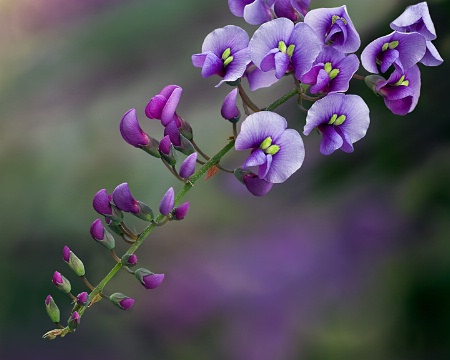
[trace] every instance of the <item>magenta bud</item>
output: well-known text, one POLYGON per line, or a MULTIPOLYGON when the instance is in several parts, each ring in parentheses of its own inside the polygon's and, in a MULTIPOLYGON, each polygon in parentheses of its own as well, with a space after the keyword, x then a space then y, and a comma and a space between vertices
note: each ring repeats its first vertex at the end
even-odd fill
POLYGON ((115 188, 112 194, 112 197, 115 205, 121 210, 126 212, 130 212, 135 214, 139 213, 139 205, 138 201, 133 198, 130 192, 129 188, 128 183, 122 183, 115 188))
POLYGON ((77 311, 74 311, 70 317, 68 321, 68 326, 71 330, 75 330, 79 324, 80 322, 80 317, 77 311))
POLYGON ((147 289, 153 289, 157 287, 161 284, 164 279, 164 274, 156 274, 148 270, 143 268, 140 268, 135 271, 135 276, 143 286, 147 289))
POLYGON ((69 281, 60 273, 56 271, 55 271, 53 276, 52 279, 52 283, 60 290, 65 293, 69 293, 71 290, 71 285, 69 281))
POLYGON ((115 248, 115 241, 113 236, 107 231, 105 229, 100 219, 96 219, 92 224, 90 228, 90 232, 93 239, 105 247, 110 250, 115 248))
POLYGON ((94 210, 108 218, 116 222, 121 222, 123 218, 123 214, 117 207, 112 204, 112 195, 107 194, 106 189, 100 189, 96 194, 93 199, 93 204, 94 210))
POLYGON ((195 171, 195 167, 197 159, 198 156, 196 152, 194 152, 186 158, 180 166, 179 170, 179 174, 182 178, 186 179, 193 175, 195 171))
POLYGON ((127 310, 131 308, 135 302, 134 299, 128 297, 123 294, 119 293, 113 293, 109 298, 112 303, 118 307, 123 310, 127 310))
POLYGON ((46 310, 52 322, 57 323, 61 322, 60 321, 60 311, 58 307, 51 296, 49 294, 46 298, 45 302, 46 310))
POLYGON ((124 254, 121 259, 121 263, 125 266, 131 267, 136 265, 137 263, 137 256, 134 254, 124 254))
POLYGON ((85 270, 84 265, 80 259, 66 246, 64 246, 63 253, 63 258, 70 268, 74 271, 77 276, 84 276, 85 274, 85 270))
POLYGON ((177 207, 173 210, 173 216, 175 220, 183 220, 186 215, 189 209, 190 203, 188 202, 185 203, 177 207))
POLYGON ((79 294, 78 294, 76 298, 78 299, 76 301, 78 305, 83 306, 87 306, 89 303, 89 296, 87 292, 83 292, 79 294))
POLYGON ((237 96, 238 92, 238 88, 235 88, 226 96, 223 102, 221 109, 221 113, 222 117, 228 120, 233 123, 237 123, 239 120, 241 116, 240 112, 236 104, 237 96))
POLYGON ((122 118, 120 125, 120 132, 124 140, 131 145, 138 148, 141 148, 149 143, 149 136, 141 129, 136 113, 136 109, 133 108, 126 112, 122 118))
POLYGON ((167 190, 167 191, 164 195, 160 203, 160 208, 159 206, 160 213, 164 215, 168 215, 172 210, 174 206, 174 191, 172 187, 167 190))

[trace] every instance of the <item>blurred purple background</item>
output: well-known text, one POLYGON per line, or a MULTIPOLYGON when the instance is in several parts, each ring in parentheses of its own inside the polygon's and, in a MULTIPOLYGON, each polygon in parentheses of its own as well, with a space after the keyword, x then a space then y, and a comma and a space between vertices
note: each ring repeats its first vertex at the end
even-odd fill
MULTIPOLYGON (((366 137, 356 144, 354 154, 338 152, 326 157, 319 154, 319 135, 305 136, 306 158, 302 168, 284 184, 276 186, 265 198, 254 198, 229 174, 219 174, 205 183, 201 180, 187 196, 192 206, 186 219, 156 230, 138 252, 141 266, 167 275, 163 285, 149 292, 123 271, 107 287, 107 292, 122 292, 136 299, 135 307, 124 313, 105 300, 86 312, 76 333, 48 342, 40 337, 53 327, 44 309, 44 298, 51 293, 61 310, 63 322, 70 312, 69 298, 55 290, 50 280, 56 269, 71 280, 74 294, 86 290, 62 261, 62 248, 67 244, 85 263, 89 280, 96 284, 115 263, 89 236, 89 225, 98 217, 91 205, 93 195, 102 188, 112 191, 119 183, 128 182, 133 195, 156 209, 168 186, 180 187, 159 162, 122 141, 118 128, 123 113, 135 106, 144 129, 159 139, 163 128, 143 117, 146 102, 167 84, 179 84, 184 90, 178 113, 192 125, 197 143, 210 155, 217 151, 230 135, 229 125, 219 116, 220 106, 230 87, 213 88, 218 78, 202 79, 189 56, 200 51, 204 37, 215 28, 235 23, 252 33, 255 29, 229 13, 226 1, 194 0, 190 1, 96 0, 60 1, 0 0, 0 155, 1 249, 0 359, 61 359, 100 358, 281 360, 374 359, 450 359, 450 123, 446 104, 450 53, 449 2, 428 1, 438 35, 435 44, 445 61, 439 68, 422 68, 422 94, 415 112, 404 117, 393 116, 363 83, 352 83, 350 91, 363 97, 371 109, 371 124, 366 137)), ((373 39, 391 32, 389 25, 413 1, 352 1, 346 3, 351 17, 360 33, 363 47, 373 39)), ((256 103, 265 106, 291 88, 290 81, 285 81, 251 95, 256 103)), ((301 131, 305 117, 291 100, 279 109, 291 126, 301 131)), ((223 161, 229 167, 241 165, 242 154, 232 154, 223 161)), ((342 2, 312 0, 312 8, 341 6, 342 2)), ((143 224, 132 219, 132 225, 141 230, 143 224)))

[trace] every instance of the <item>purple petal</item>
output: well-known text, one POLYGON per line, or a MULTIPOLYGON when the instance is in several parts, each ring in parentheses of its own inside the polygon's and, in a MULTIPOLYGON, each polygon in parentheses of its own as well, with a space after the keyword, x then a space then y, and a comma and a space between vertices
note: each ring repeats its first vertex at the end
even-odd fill
POLYGON ((255 1, 253 0, 228 0, 229 9, 232 14, 239 17, 243 17, 244 15, 244 8, 249 4, 255 1))
POLYGON ((256 196, 263 196, 267 194, 271 189, 273 185, 273 184, 265 180, 261 179, 257 176, 254 174, 248 174, 243 177, 243 181, 250 193, 256 196))
POLYGON ((220 60, 223 53, 229 47, 232 55, 233 55, 239 51, 246 48, 249 42, 249 36, 245 30, 237 26, 231 25, 226 26, 215 30, 207 35, 202 45, 202 53, 206 53, 211 52, 215 54, 220 60))
POLYGON ((176 121, 170 121, 166 126, 164 130, 164 134, 165 136, 169 136, 171 143, 175 146, 180 146, 181 142, 179 130, 176 124, 176 121))
POLYGON ((172 210, 174 206, 174 196, 175 198, 174 190, 171 186, 164 195, 160 203, 159 209, 161 214, 166 215, 168 215, 172 210))
POLYGON ((148 289, 152 289, 156 288, 163 282, 165 275, 163 274, 152 274, 143 277, 143 285, 148 289))
POLYGON ((159 151, 166 155, 169 155, 171 149, 172 143, 171 143, 169 135, 166 135, 160 142, 159 147, 159 151))
POLYGON ((146 146, 149 142, 149 138, 147 134, 142 130, 139 124, 136 113, 136 109, 133 108, 126 112, 122 118, 120 125, 120 132, 124 140, 131 145, 137 147, 146 146))
POLYGON ((259 25, 271 20, 272 16, 270 9, 265 0, 257 0, 245 6, 243 16, 246 22, 252 25, 259 25))
POLYGON ((52 281, 55 286, 58 286, 63 284, 63 278, 60 272, 55 271, 52 278, 52 281))
POLYGON ((324 92, 324 93, 328 92, 327 88, 330 83, 330 77, 328 73, 322 68, 317 75, 316 84, 312 86, 311 86, 310 90, 311 94, 315 94, 319 92, 324 92))
POLYGON ((101 219, 96 219, 91 225, 90 229, 90 233, 93 238, 98 241, 102 241, 104 239, 105 231, 105 230, 101 221, 101 219))
POLYGON ((151 119, 161 119, 161 114, 167 100, 163 95, 158 94, 151 98, 145 109, 145 113, 148 118, 151 119))
POLYGON ((391 21, 390 27, 394 30, 402 32, 417 32, 424 36, 426 40, 432 40, 436 39, 436 33, 435 28, 430 15, 428 7, 426 2, 422 2, 415 5, 408 6, 402 14, 392 22, 391 21))
POLYGON ((69 248, 70 247, 64 246, 63 251, 63 258, 66 263, 68 263, 70 259, 70 255, 71 251, 69 248))
POLYGON ((125 298, 119 302, 121 308, 125 310, 127 310, 131 308, 134 304, 135 300, 131 298, 125 298))
POLYGON ((230 120, 235 119, 239 116, 240 113, 238 107, 237 108, 236 103, 238 92, 238 88, 234 88, 229 94, 228 93, 224 100, 221 109, 221 116, 226 119, 230 120))
POLYGON ((285 74, 288 69, 290 63, 290 59, 288 55, 286 53, 278 52, 277 52, 274 57, 274 61, 275 69, 276 70, 275 74, 278 79, 281 79, 285 74))
POLYGON ((110 203, 112 199, 111 195, 107 194, 106 189, 100 189, 95 195, 93 199, 93 207, 95 211, 102 215, 112 215, 112 210, 111 203, 110 203))
POLYGON ((282 134, 287 126, 286 120, 278 114, 268 111, 261 111, 248 116, 242 123, 240 132, 236 139, 235 146, 236 150, 259 148, 260 144, 268 137, 275 138, 282 134))
POLYGON ((223 63, 221 59, 217 55, 212 52, 209 52, 205 54, 205 59, 202 65, 202 69, 201 74, 203 78, 210 77, 208 76, 216 75, 223 76, 223 63))
POLYGON ((120 210, 136 214, 140 212, 140 208, 138 203, 132 196, 129 190, 128 183, 122 183, 115 188, 112 194, 113 199, 114 203, 120 210))
POLYGON ((259 149, 255 149, 246 160, 244 163, 243 168, 258 166, 265 164, 267 160, 266 159, 266 155, 263 150, 259 149))
POLYGON ((339 148, 343 145, 343 140, 341 136, 337 132, 333 126, 320 125, 319 129, 322 134, 322 138, 320 146, 320 152, 324 155, 329 155, 339 148))
POLYGON ((333 68, 338 68, 339 72, 337 76, 331 82, 330 86, 329 93, 338 92, 345 92, 348 90, 350 81, 353 76, 359 68, 360 63, 358 58, 355 54, 351 54, 341 59, 337 64, 333 64, 333 68))
POLYGON ((432 43, 431 41, 427 41, 426 44, 426 50, 425 54, 421 60, 419 61, 423 64, 427 66, 437 66, 443 63, 443 60, 436 48, 432 43))
POLYGON ((228 81, 232 82, 242 77, 245 71, 247 66, 250 62, 250 51, 248 47, 233 54, 233 58, 232 62, 227 65, 224 70, 225 72, 223 80, 219 82, 218 86, 222 83, 228 81))
POLYGON ((168 123, 174 120, 176 116, 175 115, 177 106, 179 101, 182 94, 183 89, 181 87, 177 86, 173 89, 173 90, 168 98, 166 103, 161 113, 161 121, 163 125, 163 126, 167 126, 168 123))
POLYGON ((276 78, 274 70, 270 71, 264 72, 258 68, 252 63, 247 67, 245 75, 248 81, 250 90, 255 91, 261 88, 269 87, 278 81, 279 79, 276 78))
POLYGON ((258 177, 262 179, 266 177, 270 169, 272 162, 273 156, 269 154, 267 154, 266 156, 265 154, 265 159, 264 163, 261 164, 258 169, 258 177))
POLYGON ((186 179, 190 177, 195 171, 195 167, 197 159, 197 154, 198 153, 194 152, 185 159, 181 165, 179 170, 179 174, 182 178, 186 179))
POLYGON ((189 209, 190 203, 188 202, 185 203, 175 208, 173 212, 174 217, 176 220, 180 220, 184 219, 189 209))

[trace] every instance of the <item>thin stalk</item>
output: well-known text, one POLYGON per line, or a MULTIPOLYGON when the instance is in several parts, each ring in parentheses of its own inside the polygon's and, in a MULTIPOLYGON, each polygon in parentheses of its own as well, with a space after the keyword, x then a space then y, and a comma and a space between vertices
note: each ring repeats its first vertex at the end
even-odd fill
POLYGON ((247 106, 254 112, 259 112, 260 110, 257 105, 254 104, 248 96, 245 91, 241 84, 240 84, 236 87, 238 87, 239 93, 242 99, 247 106))

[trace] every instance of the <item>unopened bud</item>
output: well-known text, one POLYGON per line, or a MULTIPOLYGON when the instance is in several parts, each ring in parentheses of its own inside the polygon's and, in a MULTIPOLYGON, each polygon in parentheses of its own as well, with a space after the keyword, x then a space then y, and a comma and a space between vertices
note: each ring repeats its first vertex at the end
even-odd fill
POLYGON ((77 276, 84 276, 85 274, 85 270, 84 265, 80 259, 66 246, 64 246, 63 253, 63 258, 70 268, 74 271, 77 276))
POLYGON ((75 330, 79 324, 80 322, 80 317, 77 311, 74 311, 70 317, 68 321, 68 326, 71 330, 75 330))
POLYGON ((86 306, 88 305, 90 300, 87 292, 83 292, 79 294, 78 294, 76 298, 76 301, 78 305, 82 306, 86 306))
POLYGON ((159 149, 162 159, 164 159, 169 165, 173 166, 175 165, 177 160, 175 151, 171 141, 169 135, 166 135, 160 142, 159 149))
POLYGON ((45 302, 46 310, 52 322, 57 323, 61 322, 60 321, 60 311, 58 307, 51 296, 49 294, 46 298, 45 302))
POLYGON ((55 271, 53 276, 52 279, 52 283, 61 291, 65 293, 69 293, 71 290, 71 285, 69 281, 60 273, 56 271, 55 271))
POLYGON ((126 254, 122 256, 121 261, 122 265, 130 267, 135 266, 137 263, 137 256, 134 254, 126 254))
POLYGON ((173 210, 173 216, 175 220, 183 220, 186 215, 189 209, 190 203, 188 202, 185 203, 177 207, 173 210))
POLYGON ((118 307, 123 310, 127 310, 131 308, 132 307, 134 303, 134 299, 128 297, 123 294, 119 293, 113 293, 109 298, 112 303, 118 307))
POLYGON ((113 236, 104 228, 102 223, 100 219, 96 219, 92 224, 90 228, 90 232, 93 239, 102 245, 109 250, 114 249, 115 245, 115 241, 113 236))
POLYGON ((142 285, 147 289, 153 289, 159 286, 162 282, 164 278, 164 274, 156 274, 148 270, 143 268, 140 268, 135 271, 135 276, 142 285))
POLYGON ((197 159, 197 155, 198 156, 196 152, 194 152, 186 158, 180 166, 179 173, 179 174, 182 178, 186 179, 193 175, 195 171, 195 167, 197 159))

